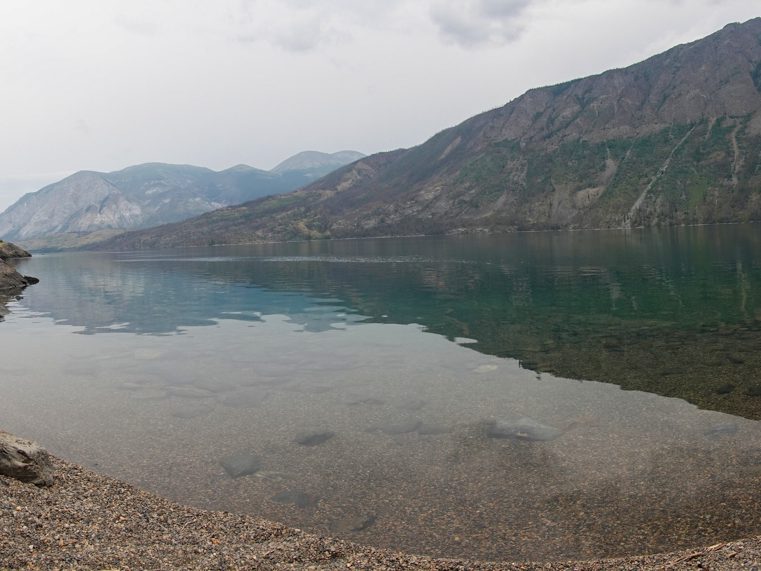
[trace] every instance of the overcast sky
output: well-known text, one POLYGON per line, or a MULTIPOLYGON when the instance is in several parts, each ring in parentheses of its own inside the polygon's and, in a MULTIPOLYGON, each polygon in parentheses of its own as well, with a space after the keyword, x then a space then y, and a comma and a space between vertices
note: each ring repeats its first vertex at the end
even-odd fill
POLYGON ((81 169, 108 171, 148 161, 195 164, 218 170, 240 163, 267 169, 300 150, 334 151, 348 149, 370 153, 418 144, 437 132, 482 111, 502 105, 528 89, 632 64, 674 45, 697 39, 731 23, 761 15, 758 0, 65 0, 1 0, 0 13, 0 211, 24 194, 81 169))

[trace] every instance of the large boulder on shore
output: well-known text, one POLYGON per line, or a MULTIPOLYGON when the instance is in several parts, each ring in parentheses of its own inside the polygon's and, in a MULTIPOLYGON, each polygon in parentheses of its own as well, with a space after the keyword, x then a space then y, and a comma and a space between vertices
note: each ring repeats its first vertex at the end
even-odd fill
POLYGON ((34 484, 38 486, 49 486, 53 484, 53 467, 47 451, 34 442, 17 437, 9 433, 0 431, 0 474, 25 482, 34 484))

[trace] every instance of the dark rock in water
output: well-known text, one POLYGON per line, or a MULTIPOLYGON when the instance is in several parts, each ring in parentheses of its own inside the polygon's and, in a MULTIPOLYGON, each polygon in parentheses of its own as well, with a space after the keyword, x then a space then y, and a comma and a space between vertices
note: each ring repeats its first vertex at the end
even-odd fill
POLYGON ((295 490, 288 490, 281 492, 272 497, 272 500, 278 503, 289 504, 293 504, 298 507, 304 509, 315 507, 318 502, 317 498, 309 494, 295 490))
POLYGON ((19 438, 6 432, 0 432, 0 474, 25 482, 34 484, 38 486, 49 486, 53 484, 53 468, 48 452, 34 442, 19 438))
POLYGON ((317 432, 300 435, 294 440, 301 445, 310 447, 322 444, 326 442, 335 436, 335 433, 331 431, 326 431, 322 432, 317 432))
POLYGON ((37 278, 32 276, 28 276, 24 275, 23 277, 27 284, 28 285, 33 285, 38 284, 40 280, 37 278))
POLYGON ((754 385, 746 389, 745 393, 747 396, 756 397, 761 397, 761 385, 754 385))
POLYGON ((243 451, 232 455, 222 460, 221 464, 228 475, 232 478, 237 478, 253 474, 260 470, 262 466, 262 462, 259 456, 254 453, 247 451, 243 451))
POLYGON ((717 424, 704 431, 704 435, 713 438, 718 438, 722 436, 730 436, 734 435, 738 432, 739 428, 737 424, 733 422, 723 423, 717 424))
POLYGON ((726 358, 730 363, 737 364, 744 364, 745 360, 741 357, 736 355, 730 354, 726 354, 726 358))
POLYGON ((564 432, 557 428, 540 423, 528 417, 524 417, 514 421, 495 421, 490 423, 487 428, 487 436, 491 438, 502 439, 508 439, 530 441, 551 441, 561 436, 564 432))
POLYGON ((379 431, 391 435, 404 434, 414 432, 420 428, 422 424, 421 420, 413 419, 407 421, 392 423, 387 423, 376 426, 369 430, 372 432, 379 431))
POLYGON ((378 518, 372 513, 355 516, 348 516, 331 522, 330 527, 333 532, 341 533, 352 532, 360 532, 365 530, 374 525, 378 518))
POLYGON ((732 384, 731 383, 727 383, 720 386, 715 389, 715 393, 719 395, 724 395, 732 393, 736 387, 732 384))

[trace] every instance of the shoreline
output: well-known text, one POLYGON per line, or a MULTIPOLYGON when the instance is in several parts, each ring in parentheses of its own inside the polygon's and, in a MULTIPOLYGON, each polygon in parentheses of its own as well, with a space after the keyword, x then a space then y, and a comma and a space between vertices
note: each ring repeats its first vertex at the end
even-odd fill
POLYGON ((659 554, 584 561, 522 562, 489 562, 432 558, 359 545, 349 541, 319 536, 253 516, 188 507, 56 457, 51 457, 55 471, 55 484, 49 488, 40 488, 0 475, 0 569, 332 569, 408 569, 438 571, 468 570, 513 571, 540 569, 551 571, 591 571, 659 569, 704 569, 725 570, 748 569, 761 560, 761 536, 694 549, 659 554))

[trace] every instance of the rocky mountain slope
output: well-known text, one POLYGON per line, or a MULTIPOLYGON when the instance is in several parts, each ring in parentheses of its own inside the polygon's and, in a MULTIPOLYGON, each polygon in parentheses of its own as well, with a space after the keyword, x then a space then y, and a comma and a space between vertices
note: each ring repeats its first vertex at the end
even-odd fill
POLYGON ((287 160, 272 171, 265 171, 242 165, 218 172, 195 166, 152 163, 129 167, 120 171, 108 173, 82 171, 33 193, 26 195, 0 215, 0 235, 19 241, 29 246, 59 245, 75 245, 113 235, 115 230, 142 228, 185 219, 217 208, 299 188, 343 165, 364 155, 347 151, 331 154, 313 152, 300 154, 287 160), (307 163, 299 157, 309 154, 310 159, 307 163))
POLYGON ((760 17, 742 24, 732 24, 704 39, 676 47, 632 66, 557 85, 533 89, 500 108, 485 112, 438 134, 418 147, 368 156, 296 192, 267 198, 209 213, 191 221, 118 237, 106 244, 110 248, 154 247, 275 240, 542 229, 613 228, 674 224, 743 221, 761 218, 761 23, 760 17))

